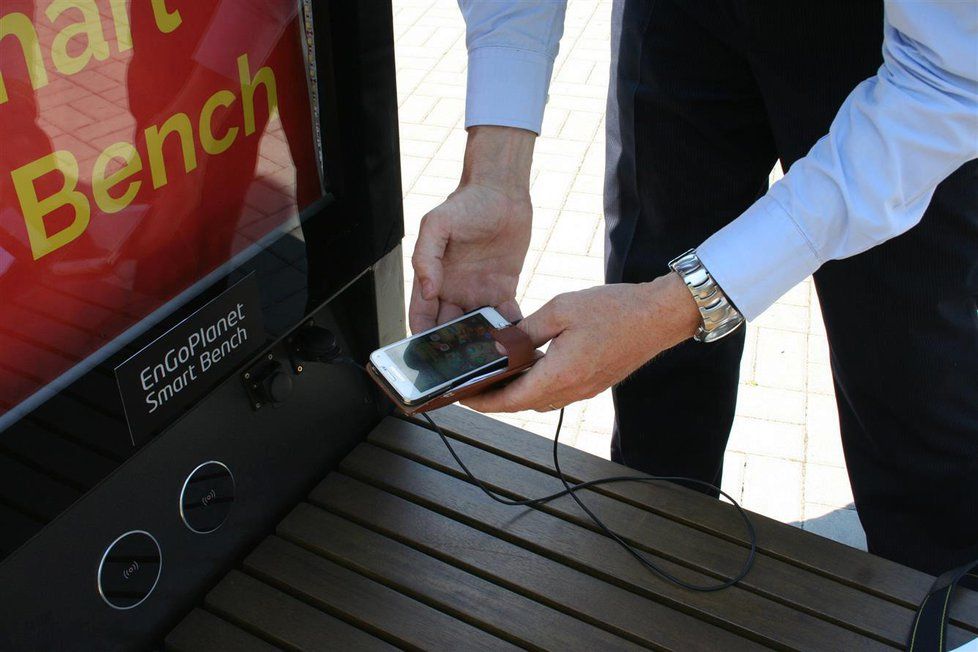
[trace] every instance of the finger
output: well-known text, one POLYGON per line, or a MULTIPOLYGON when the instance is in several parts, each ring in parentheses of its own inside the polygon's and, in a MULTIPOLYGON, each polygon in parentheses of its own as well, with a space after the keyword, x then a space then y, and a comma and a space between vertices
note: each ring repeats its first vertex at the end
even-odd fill
POLYGON ((437 319, 440 307, 437 296, 431 300, 425 299, 422 295, 420 285, 417 277, 413 283, 409 311, 409 325, 412 333, 414 334, 434 328, 437 324, 437 319))
POLYGON ((504 302, 497 307, 498 312, 511 323, 515 323, 521 320, 523 316, 520 307, 515 299, 511 299, 504 302))
POLYGON ((563 324, 558 320, 555 303, 558 299, 554 298, 537 311, 525 317, 517 326, 529 336, 535 347, 541 346, 561 333, 564 329, 563 324))
POLYGON ((507 413, 518 412, 528 408, 520 404, 516 397, 506 391, 512 384, 500 389, 490 389, 473 396, 468 397, 460 401, 461 404, 474 410, 484 413, 507 413))
POLYGON ((449 222, 440 216, 436 209, 425 215, 421 222, 418 237, 412 257, 412 263, 416 277, 420 284, 421 296, 427 300, 435 300, 441 288, 443 273, 442 261, 449 239, 449 222))
POLYGON ((556 405, 562 405, 557 394, 562 388, 555 383, 555 365, 544 357, 526 373, 504 387, 483 392, 462 401, 464 405, 480 412, 514 412, 532 409, 542 409, 552 402, 556 405))
POLYGON ((443 324, 457 318, 464 314, 464 310, 459 306, 449 302, 441 301, 439 307, 436 324, 443 324))

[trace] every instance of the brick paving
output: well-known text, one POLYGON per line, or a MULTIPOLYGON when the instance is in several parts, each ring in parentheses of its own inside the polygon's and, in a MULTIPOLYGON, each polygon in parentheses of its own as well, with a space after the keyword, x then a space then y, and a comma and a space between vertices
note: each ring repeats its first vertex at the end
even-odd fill
MULTIPOLYGON (((748 327, 748 342, 743 361, 737 414, 726 455, 723 488, 752 510, 864 549, 865 538, 854 509, 840 443, 827 346, 815 292, 810 279, 797 286, 748 327)), ((570 0, 541 136, 537 141, 531 180, 534 215, 533 238, 517 294, 525 314, 531 313, 556 294, 600 284, 603 279, 602 177, 604 170, 604 113, 609 71, 610 0, 570 0)), ((465 139, 463 120, 467 61, 463 22, 455 0, 394 0, 398 91, 406 236, 404 243, 406 280, 414 278, 409 263, 421 217, 453 191, 459 178, 465 139)), ((567 408, 561 439, 567 443, 608 458, 613 413, 609 391, 567 408)), ((556 415, 531 412, 493 416, 543 435, 552 436, 556 415)))

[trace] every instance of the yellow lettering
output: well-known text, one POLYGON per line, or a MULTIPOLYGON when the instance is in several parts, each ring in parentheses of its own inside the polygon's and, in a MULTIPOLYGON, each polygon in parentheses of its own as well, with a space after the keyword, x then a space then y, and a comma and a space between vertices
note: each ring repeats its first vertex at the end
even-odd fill
POLYGON ((200 115, 199 129, 202 148, 210 155, 217 155, 227 150, 233 144, 238 132, 238 127, 231 127, 222 138, 216 138, 213 133, 213 113, 219 107, 230 107, 236 100, 236 96, 229 90, 220 90, 213 95, 205 102, 200 115))
POLYGON ((145 131, 145 136, 154 190, 166 184, 168 180, 162 149, 166 137, 171 133, 176 132, 180 139, 185 167, 187 173, 197 168, 197 161, 192 127, 188 116, 184 113, 177 113, 165 121, 160 127, 154 126, 148 127, 145 131))
POLYGON ((134 199, 141 185, 142 181, 134 181, 129 183, 124 193, 117 198, 110 195, 109 190, 142 170, 142 162, 136 149, 132 144, 124 142, 117 142, 106 148, 99 156, 94 165, 92 179, 92 188, 95 201, 100 210, 106 213, 116 213, 127 207, 134 199), (110 162, 117 158, 123 160, 124 166, 106 177, 106 170, 110 162))
MULTIPOLYGON (((0 20, 0 40, 11 35, 16 37, 20 44, 32 86, 35 90, 48 84, 48 78, 41 52, 38 36, 30 18, 24 14, 15 12, 3 16, 0 20)), ((0 73, 0 104, 8 102, 8 95, 3 79, 2 73, 0 73)))
POLYGON ((165 5, 165 0, 152 0, 152 7, 157 27, 162 33, 166 34, 175 30, 182 22, 182 18, 178 10, 168 11, 165 5))
POLYGON ((57 70, 66 75, 74 74, 82 70, 92 58, 104 62, 109 56, 109 46, 104 37, 99 11, 93 0, 54 0, 46 10, 46 16, 52 23, 64 12, 69 9, 76 9, 82 14, 82 21, 73 23, 67 26, 56 35, 52 43, 51 56, 57 70), (87 44, 84 50, 76 56, 68 54, 68 43, 78 35, 85 35, 87 44))
POLYGON ((78 161, 70 151, 60 150, 10 172, 24 216, 34 259, 38 259, 70 243, 84 233, 90 221, 90 206, 84 194, 76 190, 79 174, 78 161), (52 235, 48 234, 43 218, 57 209, 69 205, 74 208, 75 217, 71 225, 52 235), (61 190, 43 199, 39 199, 34 183, 38 178, 58 170, 65 180, 61 190))
POLYGON ((110 5, 118 48, 120 52, 126 51, 132 49, 132 38, 128 8, 129 0, 110 0, 110 5))
POLYGON ((270 67, 260 68, 254 78, 251 77, 247 53, 237 58, 237 63, 241 88, 244 118, 245 135, 250 135, 256 131, 255 121, 254 98, 255 91, 259 85, 265 85, 270 119, 274 114, 277 108, 277 94, 274 73, 270 67))

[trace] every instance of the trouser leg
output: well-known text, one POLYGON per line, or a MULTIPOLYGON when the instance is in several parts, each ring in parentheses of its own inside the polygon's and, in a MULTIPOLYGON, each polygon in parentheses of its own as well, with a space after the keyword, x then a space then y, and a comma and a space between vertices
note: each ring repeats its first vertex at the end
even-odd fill
POLYGON ((855 501, 871 552, 935 574, 977 557, 978 553, 978 343, 978 160, 967 164, 940 185, 921 223, 909 232, 856 257, 827 264, 815 276, 829 340, 843 443, 855 501))
MULTIPOLYGON (((605 205, 607 225, 607 282, 645 282, 665 273, 669 259, 694 246, 746 209, 766 188, 775 153, 764 107, 746 60, 721 33, 685 12, 681 4, 663 0, 619 0, 614 7, 612 86, 609 98, 605 205)), ((744 336, 743 330, 713 345, 686 343, 664 354, 613 389, 616 417, 612 448, 612 459, 648 473, 684 475, 719 485, 723 453, 734 414, 744 336)))
MULTIPOLYGON (((974 519, 978 495, 978 195, 978 160, 965 165, 940 185, 919 226, 860 255, 828 263, 814 275, 828 336, 845 456, 857 508, 872 552, 935 574, 978 556, 978 520, 974 519)), ((881 62, 881 8, 878 3, 825 2, 799 9, 790 3, 744 2, 744 7, 755 27, 752 66, 769 110, 778 150, 787 166, 803 155, 827 130, 840 104, 856 84, 875 73, 881 62)))

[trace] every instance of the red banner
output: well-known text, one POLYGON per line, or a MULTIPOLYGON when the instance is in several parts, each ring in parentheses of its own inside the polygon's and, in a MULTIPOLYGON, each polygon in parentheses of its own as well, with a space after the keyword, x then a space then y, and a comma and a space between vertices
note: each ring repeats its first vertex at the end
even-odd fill
POLYGON ((0 416, 111 343, 158 308, 270 234, 296 222, 300 210, 322 196, 310 107, 303 23, 295 0, 90 0, 3 0, 0 4, 0 416))

